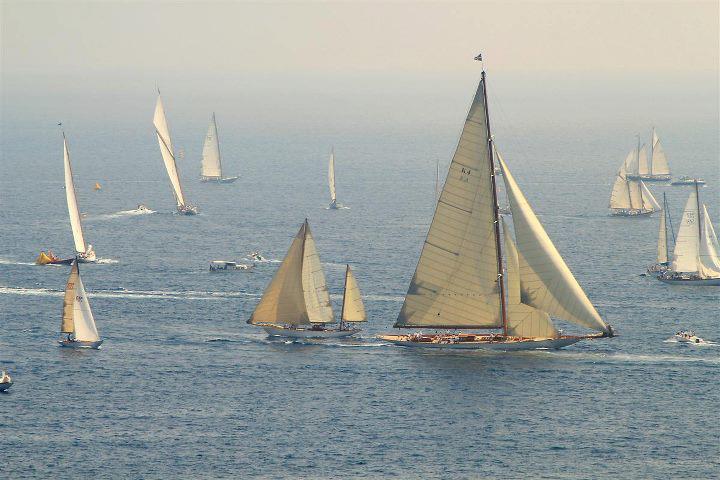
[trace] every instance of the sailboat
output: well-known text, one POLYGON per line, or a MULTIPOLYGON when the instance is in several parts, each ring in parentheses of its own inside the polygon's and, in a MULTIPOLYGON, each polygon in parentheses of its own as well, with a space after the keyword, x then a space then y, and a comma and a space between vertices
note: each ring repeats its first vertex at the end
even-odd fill
POLYGON ((213 112, 211 120, 205 140, 202 155, 201 181, 206 182, 227 183, 231 183, 238 179, 238 176, 228 177, 223 177, 218 133, 215 113, 213 112))
POLYGON ((80 275, 77 260, 72 265, 71 271, 66 285, 63 306, 63 311, 60 332, 66 335, 59 340, 59 344, 63 347, 78 348, 88 348, 97 349, 104 342, 100 339, 84 286, 80 275))
MULTIPOLYGON (((69 149, 66 137, 63 131, 64 172, 65 190, 68 210, 76 254, 75 257, 80 262, 87 263, 96 261, 96 255, 92 246, 85 241, 77 199, 73 176, 70 159, 69 149)), ((50 252, 41 252, 36 261, 37 264, 70 264, 74 259, 60 259, 50 252)))
POLYGON ((153 121, 164 165, 167 171, 176 203, 176 208, 178 213, 186 215, 193 215, 197 214, 197 207, 186 202, 181 185, 174 152, 166 117, 159 90, 153 121))
POLYGON ((306 219, 292 242, 287 254, 271 281, 265 290, 261 299, 247 323, 262 327, 269 335, 296 338, 333 338, 346 337, 356 333, 360 330, 352 326, 355 322, 366 321, 359 289, 350 269, 346 269, 345 289, 341 319, 337 327, 330 326, 335 322, 324 275, 313 237, 306 219))
POLYGON ((663 192, 663 213, 660 219, 658 238, 657 255, 657 263, 648 267, 648 273, 652 273, 663 272, 667 270, 670 264, 669 259, 670 257, 667 230, 669 225, 673 240, 674 243, 675 239, 674 231, 672 227, 672 221, 669 215, 666 196, 663 192))
POLYGON ((712 223, 705 205, 701 206, 698 185, 696 184, 686 203, 673 252, 673 260, 669 268, 656 278, 661 281, 668 284, 720 286, 720 247, 712 223))
POLYGON ((339 205, 337 204, 336 193, 335 178, 334 155, 334 148, 331 149, 328 170, 328 181, 331 201, 328 208, 331 209, 338 209, 339 205))
POLYGON ((497 155, 512 212, 515 240, 499 215, 492 138, 487 104, 486 77, 484 69, 472 103, 414 274, 395 326, 399 328, 446 330, 499 330, 499 333, 423 333, 383 335, 379 338, 397 345, 415 347, 502 350, 555 349, 570 345, 584 339, 614 336, 613 328, 604 322, 579 285, 543 228, 502 158, 497 155), (586 335, 563 335, 553 324, 550 315, 599 332, 586 335), (501 241, 501 224, 504 235, 504 250, 501 241))
POLYGON ((631 151, 628 158, 618 170, 611 194, 609 205, 612 215, 617 216, 631 216, 648 215, 654 212, 662 209, 652 194, 643 182, 637 178, 631 179, 627 172, 629 158, 634 155, 631 151))
POLYGON ((638 138, 637 161, 632 163, 634 168, 628 170, 628 176, 632 179, 636 179, 654 182, 665 182, 671 180, 671 174, 665 153, 658 136, 654 127, 653 127, 649 157, 647 154, 644 146, 640 148, 638 138))

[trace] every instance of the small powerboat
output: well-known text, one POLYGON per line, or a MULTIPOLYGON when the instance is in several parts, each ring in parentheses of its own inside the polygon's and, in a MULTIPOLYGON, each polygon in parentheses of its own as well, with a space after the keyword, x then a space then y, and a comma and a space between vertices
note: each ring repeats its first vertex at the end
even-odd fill
POLYGON ((253 269, 255 265, 242 264, 232 261, 213 260, 210 263, 209 271, 214 272, 218 271, 235 270, 242 270, 249 271, 253 269))
POLYGON ((674 337, 677 341, 682 343, 701 344, 707 343, 705 340, 697 336, 693 331, 689 330, 685 330, 675 333, 674 337))
POLYGON ((136 210, 140 212, 151 212, 153 211, 143 204, 138 204, 137 208, 136 210))
POLYGON ((251 259, 258 262, 263 262, 268 260, 260 254, 259 251, 253 251, 247 256, 251 259))
POLYGON ((13 384, 12 378, 10 376, 7 372, 3 370, 4 371, 0 371, 0 392, 3 392, 10 388, 13 384))

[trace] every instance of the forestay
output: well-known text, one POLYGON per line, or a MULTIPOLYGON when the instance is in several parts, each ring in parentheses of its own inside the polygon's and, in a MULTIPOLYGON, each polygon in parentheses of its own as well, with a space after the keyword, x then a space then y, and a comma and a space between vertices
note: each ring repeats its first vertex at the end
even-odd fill
POLYGON ((68 209, 75 248, 76 252, 84 254, 87 250, 87 246, 84 238, 80 214, 78 206, 71 165, 68 145, 64 133, 63 135, 64 159, 64 170, 65 190, 68 209))
POLYGON ((181 186, 172 144, 163 104, 160 95, 158 95, 153 122, 164 164, 168 174, 176 201, 178 206, 185 206, 185 201, 181 186))
POLYGON ((534 307, 555 317, 599 331, 608 332, 608 327, 601 318, 572 274, 537 218, 502 158, 498 156, 511 208, 518 253, 522 303, 534 307))
POLYGON ((360 290, 351 268, 350 268, 349 264, 346 268, 345 282, 341 320, 345 322, 362 322, 366 321, 366 315, 360 292, 360 290))
POLYGON ((499 328, 503 324, 500 311, 500 289, 497 259, 499 246, 495 234, 495 202, 492 189, 493 168, 489 152, 489 143, 483 78, 479 85, 468 114, 454 155, 416 268, 395 327, 478 328, 499 328))
POLYGON ((202 155, 202 177, 221 178, 222 174, 221 160, 219 146, 219 141, 215 114, 213 113, 212 117, 204 143, 202 155))

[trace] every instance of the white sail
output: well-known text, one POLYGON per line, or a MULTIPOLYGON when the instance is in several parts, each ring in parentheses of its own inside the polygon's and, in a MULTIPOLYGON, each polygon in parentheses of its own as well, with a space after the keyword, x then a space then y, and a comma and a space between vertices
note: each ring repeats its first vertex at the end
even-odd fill
POLYGON ((328 180, 331 200, 331 204, 334 204, 336 201, 335 173, 334 164, 334 149, 332 149, 330 155, 328 170, 328 180))
POLYGON ((706 273, 713 277, 720 276, 720 258, 717 257, 719 253, 716 247, 717 241, 712 223, 705 205, 703 205, 702 218, 702 227, 700 245, 700 261, 704 267, 709 271, 706 273))
POLYGON ((366 315, 360 292, 360 289, 349 265, 346 268, 345 282, 341 320, 344 322, 362 322, 366 321, 366 315))
POLYGON ((61 332, 66 333, 73 333, 75 340, 82 341, 94 342, 100 339, 82 280, 80 276, 77 262, 73 262, 69 279, 66 288, 63 312, 63 321, 61 327, 61 332))
POLYGON ((638 158, 638 150, 633 148, 628 154, 624 163, 624 169, 625 173, 630 175, 637 174, 639 169, 638 158))
POLYGON ((212 117, 205 140, 202 153, 202 168, 201 175, 204 177, 222 179, 222 172, 218 133, 215 115, 213 112, 212 117))
POLYGON ((493 169, 490 154, 483 78, 479 85, 467 116, 461 136, 450 166, 423 248, 395 327, 480 328, 500 328, 503 324, 500 309, 500 290, 497 258, 499 246, 496 239, 495 220, 495 203, 492 184, 493 169))
POLYGON ((630 209, 631 207, 629 186, 624 166, 618 171, 611 195, 610 200, 610 208, 615 209, 630 209))
POLYGON ((693 273, 699 271, 699 238, 700 234, 699 223, 697 191, 693 190, 690 194, 686 204, 676 238, 672 268, 673 271, 680 272, 693 273))
POLYGON ((80 214, 78 206, 70 160, 69 150, 66 138, 63 133, 64 153, 64 168, 65 190, 68 209, 76 253, 86 253, 88 248, 84 238, 80 214))
POLYGON ((302 274, 303 264, 303 253, 306 227, 304 223, 294 238, 288 251, 280 266, 265 290, 261 299, 247 323, 256 324, 263 324, 267 323, 283 325, 308 325, 310 322, 305 304, 305 296, 303 290, 302 274))
POLYGON ((644 205, 641 185, 638 180, 629 180, 628 184, 631 208, 636 209, 643 209, 644 205))
POLYGON ((642 198, 642 208, 645 210, 658 211, 662 210, 662 208, 647 187, 641 180, 639 182, 641 188, 642 198))
POLYGON ((660 218, 660 224, 658 237, 657 256, 657 263, 668 263, 668 246, 667 239, 666 214, 664 211, 660 218))
POLYGON ((555 338, 559 335, 548 314, 530 306, 522 303, 522 284, 520 274, 519 254, 510 234, 509 228, 503 218, 502 222, 503 226, 505 250, 507 266, 507 327, 508 335, 527 338, 555 338))
POLYGON ((305 226, 305 236, 303 252, 302 279, 306 309, 309 320, 313 323, 333 323, 334 317, 324 274, 316 247, 306 219, 305 226))
POLYGON ((651 173, 649 168, 648 163, 647 148, 644 144, 638 152, 638 173, 641 175, 645 175, 651 173))
POLYGON ((653 127, 651 155, 651 161, 650 165, 652 175, 670 175, 670 170, 665 153, 654 128, 653 127))
POLYGON ((181 186, 169 130, 164 109, 160 95, 158 95, 153 121, 158 141, 164 164, 168 174, 176 201, 177 206, 181 207, 185 206, 185 201, 181 186))
POLYGON ((609 332, 609 329, 587 297, 567 266, 540 223, 502 158, 498 155, 508 197, 510 202, 519 258, 520 276, 522 287, 522 303, 534 307, 555 317, 599 331, 609 332))

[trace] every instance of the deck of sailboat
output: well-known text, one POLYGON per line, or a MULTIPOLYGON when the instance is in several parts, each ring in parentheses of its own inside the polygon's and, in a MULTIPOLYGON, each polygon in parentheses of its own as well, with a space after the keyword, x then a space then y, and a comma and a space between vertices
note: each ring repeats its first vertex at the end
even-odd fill
POLYGON ((463 334, 430 334, 380 335, 376 338, 401 346, 427 348, 469 349, 478 350, 496 350, 500 351, 546 349, 559 349, 576 343, 584 339, 601 338, 601 334, 578 336, 563 335, 556 338, 530 338, 506 336, 495 334, 463 334))

